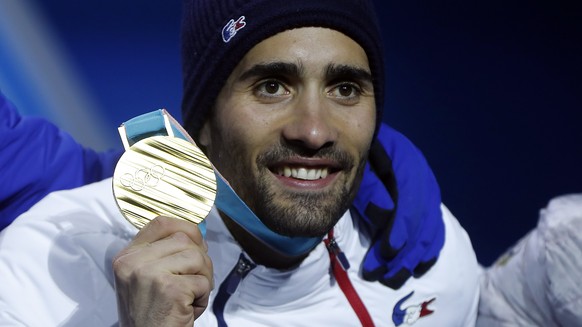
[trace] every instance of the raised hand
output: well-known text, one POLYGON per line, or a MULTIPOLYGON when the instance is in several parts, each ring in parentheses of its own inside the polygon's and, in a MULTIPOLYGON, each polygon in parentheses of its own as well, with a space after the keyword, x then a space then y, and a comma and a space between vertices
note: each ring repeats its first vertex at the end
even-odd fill
POLYGON ((207 306, 210 292, 213 287, 213 269, 211 260, 207 253, 207 247, 199 230, 193 223, 178 219, 158 216, 142 229, 136 236, 133 241, 114 258, 113 263, 120 326, 192 326, 195 319, 201 315, 207 306))

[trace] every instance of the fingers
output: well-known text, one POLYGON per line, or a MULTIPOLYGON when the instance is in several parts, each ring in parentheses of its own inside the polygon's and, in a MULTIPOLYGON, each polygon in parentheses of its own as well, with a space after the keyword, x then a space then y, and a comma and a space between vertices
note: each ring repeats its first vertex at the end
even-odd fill
POLYGON ((157 274, 155 279, 148 279, 146 283, 139 283, 135 278, 129 292, 117 291, 119 322, 121 327, 130 326, 177 326, 192 326, 194 321, 203 313, 207 306, 210 292, 210 283, 205 277, 198 275, 187 275, 157 274))
POLYGON ((197 244, 204 245, 203 238, 198 227, 191 222, 180 219, 159 216, 151 221, 138 232, 133 241, 132 244, 137 244, 150 243, 169 236, 175 233, 180 232, 187 234, 189 238, 197 244))
POLYGON ((158 217, 145 226, 136 236, 133 241, 114 258, 113 265, 115 276, 115 285, 118 301, 118 308, 121 326, 179 326, 190 325, 206 308, 210 292, 213 287, 213 269, 212 262, 207 252, 207 248, 200 232, 194 224, 183 220, 165 217, 158 217))
POLYGON ((172 274, 153 280, 151 287, 148 290, 147 296, 151 297, 148 307, 153 308, 158 308, 158 312, 151 312, 148 314, 159 315, 155 320, 165 319, 164 315, 174 315, 180 317, 184 317, 192 315, 196 318, 200 316, 206 308, 208 304, 211 286, 208 279, 199 275, 170 275, 172 274), (151 305, 153 298, 158 303, 171 303, 171 305, 151 305), (167 296, 171 293, 171 298, 167 296))
MULTIPOLYGON (((114 260, 114 268, 123 275, 124 267, 130 267, 132 271, 140 267, 145 270, 150 265, 159 265, 171 273, 180 274, 191 274, 202 273, 211 279, 211 261, 207 254, 207 247, 197 227, 191 223, 183 220, 165 217, 158 217, 145 226, 136 236, 129 246, 120 252, 114 260), (195 271, 194 266, 201 269, 195 271)), ((156 266, 151 268, 155 270, 156 266)))
POLYGON ((212 262, 205 249, 202 248, 196 244, 182 232, 178 232, 161 240, 150 243, 148 246, 138 246, 123 251, 114 259, 113 263, 114 269, 119 277, 126 279, 132 278, 132 276, 139 278, 152 278, 148 275, 167 273, 165 274, 188 275, 202 275, 212 282, 212 262))

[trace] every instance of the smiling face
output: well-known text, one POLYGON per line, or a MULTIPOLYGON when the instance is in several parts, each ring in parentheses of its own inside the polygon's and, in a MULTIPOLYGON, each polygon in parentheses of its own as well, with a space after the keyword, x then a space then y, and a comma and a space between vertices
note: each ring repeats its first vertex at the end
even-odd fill
POLYGON ((267 227, 280 234, 290 236, 321 236, 331 229, 349 206, 357 191, 374 130, 376 115, 373 85, 366 52, 355 42, 340 32, 324 28, 308 27, 285 31, 263 41, 250 50, 233 71, 219 94, 211 116, 201 130, 200 140, 213 164, 267 227))

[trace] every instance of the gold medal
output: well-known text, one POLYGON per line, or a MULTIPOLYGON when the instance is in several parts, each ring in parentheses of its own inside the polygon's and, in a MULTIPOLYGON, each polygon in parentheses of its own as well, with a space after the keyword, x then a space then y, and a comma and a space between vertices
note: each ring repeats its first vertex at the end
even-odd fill
MULTIPOLYGON (((117 164, 113 177, 113 192, 117 203, 124 217, 136 227, 140 229, 150 221, 160 215, 183 219, 198 224, 203 221, 213 206, 216 196, 216 178, 213 167, 209 160, 204 154, 193 142, 175 136, 169 123, 168 115, 163 109, 161 118, 165 121, 167 135, 161 135, 146 137, 129 146, 128 141, 124 142, 126 150, 117 164)), ((127 140, 123 124, 119 131, 123 140, 127 140)), ((172 126, 182 133, 185 133, 179 126, 172 126)), ((185 138, 190 138, 185 134, 185 138)))
POLYGON ((294 256, 305 254, 321 242, 321 237, 289 237, 278 234, 266 227, 262 222, 235 192, 229 184, 212 165, 210 161, 185 131, 166 111, 162 109, 136 117, 123 124, 119 129, 122 141, 126 150, 118 162, 113 177, 113 191, 115 199, 124 217, 135 226, 140 229, 159 215, 179 218, 197 224, 203 236, 206 230, 203 221, 214 205, 238 224, 267 246, 283 255, 294 256))

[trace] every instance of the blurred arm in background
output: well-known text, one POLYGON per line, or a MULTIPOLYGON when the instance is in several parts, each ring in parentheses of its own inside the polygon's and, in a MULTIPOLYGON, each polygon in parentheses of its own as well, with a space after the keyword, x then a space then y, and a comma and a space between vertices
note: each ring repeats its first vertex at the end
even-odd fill
POLYGON ((531 231, 518 242, 492 266, 486 269, 481 281, 481 292, 477 327, 516 326, 562 326, 567 327, 582 326, 582 232, 582 194, 572 194, 553 198, 541 212, 537 227, 531 231))
POLYGON ((73 137, 45 119, 32 117, 21 117, 13 104, 0 92, 0 231, 10 224, 14 219, 52 191, 67 189, 98 181, 111 176, 116 163, 123 150, 112 150, 99 152, 84 147, 75 141, 73 137))

